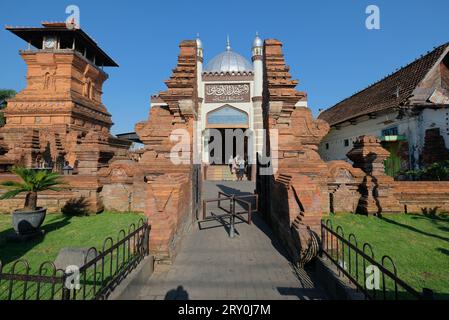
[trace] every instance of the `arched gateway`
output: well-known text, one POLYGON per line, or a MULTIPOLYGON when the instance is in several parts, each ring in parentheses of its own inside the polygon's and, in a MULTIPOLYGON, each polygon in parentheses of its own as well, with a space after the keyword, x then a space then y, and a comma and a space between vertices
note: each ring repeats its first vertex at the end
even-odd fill
MULTIPOLYGON (((223 180, 227 176, 222 172, 228 172, 227 164, 230 157, 238 157, 245 159, 247 180, 255 180, 256 174, 256 154, 262 152, 262 137, 261 133, 263 128, 261 99, 262 95, 262 80, 263 68, 260 55, 262 46, 261 39, 257 37, 253 50, 253 62, 251 63, 242 56, 232 50, 228 39, 225 51, 217 55, 208 62, 204 69, 202 59, 198 60, 198 95, 201 100, 199 106, 199 125, 201 132, 201 140, 198 145, 198 150, 201 154, 201 159, 206 180, 223 180)), ((197 40, 198 57, 202 57, 202 42, 197 40)))
POLYGON ((251 62, 232 50, 229 41, 224 51, 213 58, 203 67, 203 46, 200 40, 184 41, 180 44, 180 52, 177 65, 169 79, 165 81, 168 89, 152 96, 149 120, 136 124, 136 132, 145 147, 134 164, 119 160, 110 166, 119 168, 132 167, 130 180, 132 197, 131 209, 144 210, 149 218, 151 225, 151 249, 157 260, 171 260, 175 254, 180 233, 195 220, 202 208, 201 190, 206 180, 221 178, 210 173, 229 169, 227 165, 229 157, 238 155, 246 161, 247 179, 251 181, 259 196, 259 211, 273 223, 273 229, 282 231, 279 235, 295 256, 300 257, 308 242, 309 233, 307 227, 317 230, 323 212, 329 205, 326 182, 327 168, 316 151, 318 143, 328 130, 327 123, 312 118, 305 93, 296 90, 297 81, 292 79, 282 53, 282 44, 276 40, 264 40, 256 35, 252 48, 251 62))
POLYGON ((207 113, 204 134, 203 162, 209 165, 220 166, 226 168, 227 161, 230 157, 234 158, 239 155, 244 158, 247 163, 252 155, 253 144, 252 137, 252 130, 249 125, 249 117, 248 113, 230 105, 225 105, 207 113))

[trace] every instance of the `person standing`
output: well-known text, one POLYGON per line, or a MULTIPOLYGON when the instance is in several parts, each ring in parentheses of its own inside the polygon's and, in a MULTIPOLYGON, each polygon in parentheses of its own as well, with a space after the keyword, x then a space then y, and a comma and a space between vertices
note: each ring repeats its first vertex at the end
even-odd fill
POLYGON ((237 161, 238 157, 237 155, 234 159, 233 157, 232 164, 232 173, 237 175, 237 161))
POLYGON ((229 168, 232 175, 233 173, 233 167, 234 159, 232 155, 230 155, 228 162, 229 168))
POLYGON ((243 180, 243 177, 245 169, 245 162, 243 158, 240 158, 238 164, 238 169, 239 173, 238 176, 238 180, 241 181, 243 180))

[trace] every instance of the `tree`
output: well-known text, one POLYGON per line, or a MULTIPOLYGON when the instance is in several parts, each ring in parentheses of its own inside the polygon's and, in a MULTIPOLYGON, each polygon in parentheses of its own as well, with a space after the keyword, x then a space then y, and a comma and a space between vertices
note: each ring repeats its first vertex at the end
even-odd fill
POLYGON ((13 167, 12 172, 21 178, 22 182, 7 181, 0 183, 0 185, 10 189, 0 197, 0 200, 6 199, 10 199, 21 193, 26 193, 25 205, 24 209, 35 211, 37 208, 37 193, 46 190, 59 191, 63 189, 62 186, 65 184, 60 180, 61 176, 57 173, 54 173, 43 170, 36 170, 19 167, 13 167))
POLYGON ((7 100, 10 99, 16 95, 16 91, 12 90, 0 89, 0 127, 5 125, 5 119, 2 111, 7 105, 7 100))

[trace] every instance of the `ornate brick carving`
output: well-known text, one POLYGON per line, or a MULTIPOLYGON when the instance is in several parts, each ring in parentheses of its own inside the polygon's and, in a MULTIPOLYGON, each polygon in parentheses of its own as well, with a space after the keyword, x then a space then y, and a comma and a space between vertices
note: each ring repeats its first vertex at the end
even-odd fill
POLYGON ((280 116, 288 119, 295 108, 295 104, 299 101, 307 98, 307 94, 305 92, 297 91, 295 87, 299 84, 297 80, 293 80, 289 72, 290 68, 286 65, 282 49, 282 44, 280 41, 273 39, 266 39, 264 47, 266 81, 265 85, 268 90, 269 101, 282 101, 283 103, 280 116))
POLYGON ((178 129, 184 129, 192 138, 193 122, 197 116, 198 105, 196 75, 196 41, 183 41, 180 45, 180 52, 178 58, 178 63, 169 80, 165 81, 168 89, 151 98, 152 103, 158 103, 152 107, 147 121, 136 124, 136 132, 145 146, 144 150, 136 166, 145 177, 147 184, 145 188, 145 213, 149 217, 152 228, 150 236, 151 249, 157 261, 170 262, 176 253, 177 242, 176 235, 184 226, 186 219, 191 213, 192 155, 187 152, 185 164, 176 164, 171 158, 171 150, 176 142, 170 139, 171 134, 178 129))
POLYGON ((29 166, 38 166, 42 160, 53 163, 61 160, 63 166, 66 161, 73 167, 78 167, 81 174, 95 174, 100 167, 105 165, 116 154, 125 154, 130 143, 124 140, 120 140, 111 136, 109 130, 112 125, 111 116, 101 102, 102 86, 104 81, 108 78, 107 74, 76 52, 72 50, 38 51, 22 51, 21 54, 27 65, 27 87, 10 100, 5 110, 6 124, 0 131, 0 135, 7 146, 7 153, 3 156, 3 160, 8 159, 11 163, 29 166))
POLYGON ((364 171, 365 176, 360 188, 361 197, 359 203, 357 211, 363 214, 372 215, 380 215, 384 212, 400 212, 402 209, 399 203, 393 194, 395 184, 393 179, 385 174, 384 165, 384 161, 389 157, 389 152, 380 146, 380 140, 372 136, 361 136, 355 141, 353 149, 348 152, 347 156, 354 162, 353 166, 364 171))
MULTIPOLYGON (((319 142, 326 135, 329 130, 328 124, 320 120, 313 119, 310 109, 303 107, 298 107, 298 102, 306 99, 307 94, 296 90, 297 81, 292 79, 282 53, 282 43, 276 40, 270 39, 265 41, 264 49, 265 63, 265 93, 263 98, 264 118, 264 126, 271 131, 277 130, 279 132, 277 150, 275 144, 271 144, 271 155, 278 155, 278 173, 276 177, 262 176, 258 177, 258 190, 261 200, 266 202, 259 206, 265 209, 264 214, 268 216, 278 234, 288 246, 292 254, 300 259, 305 259, 304 252, 310 252, 304 245, 313 243, 310 232, 306 232, 307 228, 319 233, 319 226, 322 215, 329 207, 327 184, 327 165, 321 159, 317 152, 319 142), (293 241, 299 236, 299 241, 293 241)), ((307 261, 296 261, 301 264, 307 261)))
POLYGON ((330 198, 330 211, 336 213, 356 213, 356 212, 360 198, 359 187, 363 180, 365 174, 362 170, 351 166, 348 162, 342 161, 332 161, 327 163, 328 167, 328 187, 330 198))
POLYGON ((183 114, 179 108, 178 102, 181 100, 189 100, 197 101, 197 82, 196 67, 197 63, 196 54, 196 41, 192 40, 182 41, 180 45, 180 52, 178 58, 178 63, 171 76, 165 83, 168 89, 165 91, 159 93, 159 97, 165 102, 166 102, 171 112, 178 118, 181 114, 185 117, 192 117, 197 111, 197 104, 191 114, 183 114))

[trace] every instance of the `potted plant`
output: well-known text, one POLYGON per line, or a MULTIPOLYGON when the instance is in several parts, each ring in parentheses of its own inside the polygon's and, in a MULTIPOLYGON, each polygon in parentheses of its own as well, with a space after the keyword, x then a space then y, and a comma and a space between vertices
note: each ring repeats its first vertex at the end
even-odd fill
POLYGON ((14 167, 11 171, 22 179, 22 182, 8 181, 0 183, 0 185, 10 189, 1 196, 0 195, 0 200, 6 199, 10 199, 21 193, 26 193, 24 208, 13 211, 12 215, 13 227, 17 234, 22 235, 28 235, 40 232, 40 227, 44 221, 47 209, 41 207, 37 207, 38 192, 41 192, 47 190, 59 191, 64 183, 60 181, 61 176, 57 173, 54 173, 43 170, 37 170, 20 167, 14 167))

